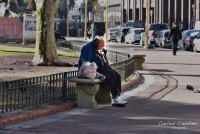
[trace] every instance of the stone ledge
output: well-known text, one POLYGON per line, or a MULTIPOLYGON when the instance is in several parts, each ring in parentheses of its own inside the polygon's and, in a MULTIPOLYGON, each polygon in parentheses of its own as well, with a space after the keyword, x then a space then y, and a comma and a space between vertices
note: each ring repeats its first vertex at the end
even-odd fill
POLYGON ((141 78, 139 73, 137 72, 136 72, 124 81, 122 83, 122 89, 120 90, 125 91, 127 90, 135 85, 140 82, 141 78))
POLYGON ((61 105, 50 107, 51 108, 46 108, 38 110, 29 111, 22 113, 14 115, 9 115, 11 116, 4 117, 0 119, 0 126, 2 126, 14 124, 21 122, 22 122, 35 119, 45 116, 53 114, 67 110, 69 110, 75 107, 76 103, 74 102, 69 102, 61 105))

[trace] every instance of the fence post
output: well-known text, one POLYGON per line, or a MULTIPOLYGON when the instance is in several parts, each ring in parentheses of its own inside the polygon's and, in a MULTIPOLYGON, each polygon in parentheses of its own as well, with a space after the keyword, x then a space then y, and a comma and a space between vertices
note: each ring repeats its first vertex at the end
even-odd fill
POLYGON ((125 79, 127 79, 127 75, 128 65, 128 60, 126 60, 125 73, 125 79))
POLYGON ((116 63, 118 60, 117 58, 118 54, 116 50, 116 52, 116 63))
POLYGON ((67 72, 64 72, 63 77, 63 78, 62 82, 63 80, 62 85, 62 99, 65 100, 66 98, 67 93, 66 95, 67 83, 67 72))

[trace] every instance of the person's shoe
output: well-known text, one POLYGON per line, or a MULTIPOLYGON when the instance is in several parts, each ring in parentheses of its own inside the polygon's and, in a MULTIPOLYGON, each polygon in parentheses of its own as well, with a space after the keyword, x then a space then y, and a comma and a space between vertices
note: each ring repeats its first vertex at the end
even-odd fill
POLYGON ((114 99, 113 100, 112 104, 127 104, 127 101, 125 101, 120 97, 118 97, 114 99))
POLYGON ((124 100, 119 96, 120 97, 116 98, 125 104, 129 103, 125 100, 124 100))

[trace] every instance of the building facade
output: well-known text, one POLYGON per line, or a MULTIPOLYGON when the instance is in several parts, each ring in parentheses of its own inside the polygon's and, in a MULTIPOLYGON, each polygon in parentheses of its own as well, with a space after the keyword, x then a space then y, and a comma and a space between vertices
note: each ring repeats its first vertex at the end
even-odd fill
MULTIPOLYGON (((170 26, 173 21, 178 22, 179 26, 179 27, 183 27, 184 29, 188 29, 193 28, 195 21, 199 20, 200 18, 200 9, 199 11, 200 4, 199 0, 149 0, 150 12, 149 17, 150 15, 150 23, 168 23, 170 26)), ((138 20, 145 21, 146 11, 146 0, 122 0, 122 1, 124 5, 123 9, 126 14, 122 14, 127 16, 126 17, 122 16, 123 20, 123 24, 124 23, 129 20, 138 20)))
MULTIPOLYGON (((112 0, 108 1, 108 17, 109 27, 116 27, 121 26, 121 20, 122 22, 121 18, 123 11, 122 13, 121 6, 121 0, 113 0, 111 1, 112 0)), ((101 4, 104 9, 106 8, 106 1, 103 1, 101 4)), ((104 10, 104 21, 106 21, 106 10, 104 10)))
MULTIPOLYGON (((150 18, 150 23, 167 23, 171 26, 171 22, 176 21, 178 25, 179 23, 179 27, 181 27, 184 29, 190 29, 194 27, 194 25, 195 21, 199 21, 200 19, 200 0, 149 0, 150 10, 149 14, 150 18)), ((146 15, 146 0, 114 0, 108 2, 109 10, 109 21, 110 27, 114 27, 120 24, 121 26, 125 26, 125 23, 130 20, 136 20, 145 21, 146 15)))

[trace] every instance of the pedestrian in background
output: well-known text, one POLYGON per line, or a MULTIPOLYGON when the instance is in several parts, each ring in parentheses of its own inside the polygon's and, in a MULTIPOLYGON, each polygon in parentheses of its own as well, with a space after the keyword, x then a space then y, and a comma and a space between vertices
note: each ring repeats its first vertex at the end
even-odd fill
POLYGON ((169 41, 171 39, 173 54, 175 56, 176 56, 177 48, 179 39, 182 39, 181 31, 180 30, 177 26, 176 22, 173 22, 172 25, 172 29, 171 27, 170 33, 168 39, 169 41))

